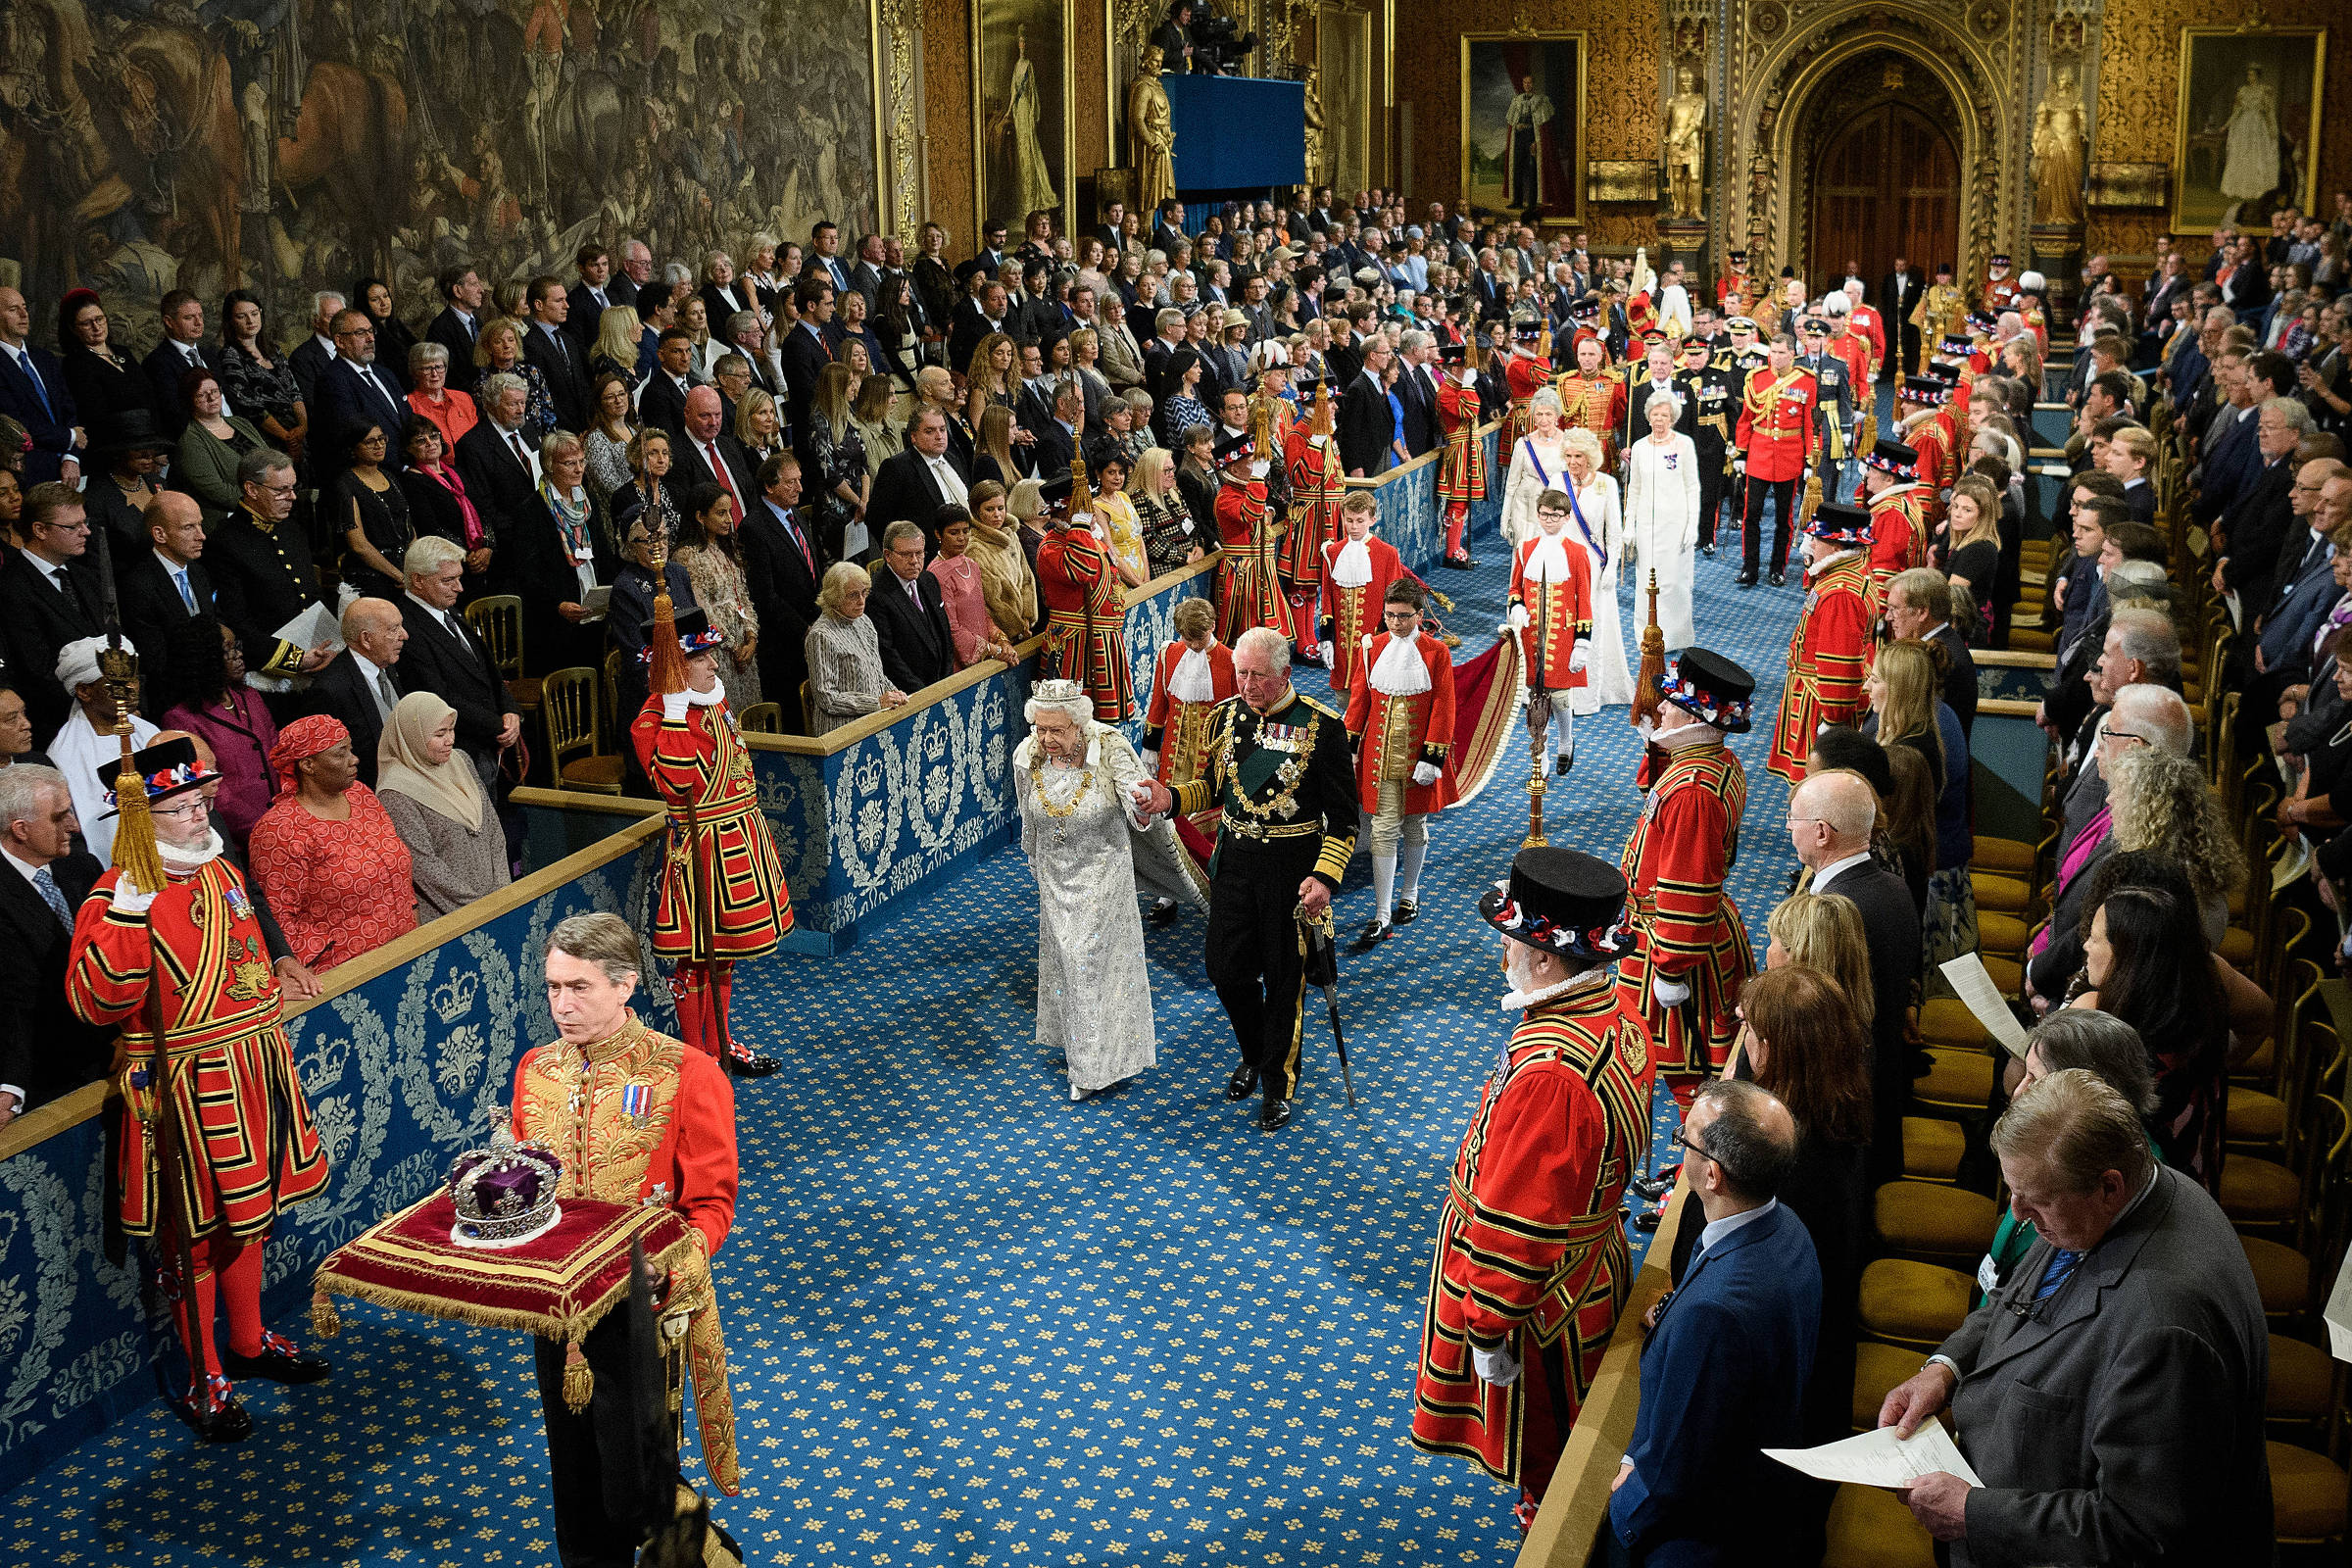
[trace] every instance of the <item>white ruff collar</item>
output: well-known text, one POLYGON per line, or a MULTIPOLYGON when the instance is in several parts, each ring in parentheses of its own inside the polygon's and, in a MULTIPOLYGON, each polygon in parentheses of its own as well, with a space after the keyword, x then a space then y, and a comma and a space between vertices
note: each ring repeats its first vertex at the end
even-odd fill
POLYGON ((1572 579, 1573 573, 1566 552, 1567 537, 1564 529, 1558 534, 1537 533, 1531 543, 1531 550, 1524 569, 1526 575, 1555 582, 1564 582, 1572 579))
POLYGON ((1175 700, 1194 704, 1206 703, 1214 700, 1214 683, 1212 666, 1208 653, 1186 647, 1170 676, 1169 695, 1175 700))
POLYGON ((1373 690, 1392 697, 1407 697, 1431 691, 1432 683, 1427 666, 1418 649, 1418 631, 1404 638, 1393 637, 1367 676, 1368 683, 1373 690))
POLYGON ((1532 992, 1511 991, 1502 997, 1499 1004, 1501 1010, 1508 1011, 1527 1009, 1565 998, 1582 990, 1595 989, 1614 980, 1614 972, 1604 965, 1532 992))
POLYGON ((217 828, 209 830, 207 844, 199 848, 184 848, 157 840, 157 850, 167 871, 178 876, 190 876, 223 853, 224 843, 217 828))
POLYGON ((1816 580, 1839 563, 1863 553, 1859 548, 1846 548, 1827 557, 1807 569, 1806 578, 1808 583, 1816 580))
POLYGON ((1331 579, 1337 586, 1355 587, 1367 584, 1371 577, 1367 540, 1348 540, 1344 542, 1332 567, 1331 579))

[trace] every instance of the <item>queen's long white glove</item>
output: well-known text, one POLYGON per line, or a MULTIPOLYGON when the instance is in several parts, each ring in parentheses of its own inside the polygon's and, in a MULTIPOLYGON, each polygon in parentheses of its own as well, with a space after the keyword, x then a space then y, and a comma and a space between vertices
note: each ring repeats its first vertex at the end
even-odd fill
POLYGON ((1437 765, 1423 760, 1415 765, 1412 775, 1412 781, 1418 787, 1427 788, 1436 784, 1441 776, 1441 770, 1437 765))
POLYGON ((1333 641, 1325 640, 1318 645, 1321 658, 1327 669, 1336 667, 1336 646, 1333 641))

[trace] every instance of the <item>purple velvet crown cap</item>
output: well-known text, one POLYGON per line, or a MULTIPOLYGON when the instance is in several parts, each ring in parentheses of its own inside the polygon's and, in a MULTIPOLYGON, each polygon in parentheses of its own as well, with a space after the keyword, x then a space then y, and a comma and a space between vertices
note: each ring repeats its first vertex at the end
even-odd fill
POLYGON ((551 1151, 514 1139, 510 1124, 500 1123, 486 1148, 466 1152, 453 1160, 447 1181, 458 1219, 452 1228, 452 1242, 473 1247, 512 1247, 543 1234, 561 1216, 556 1200, 563 1171, 562 1162, 551 1151))

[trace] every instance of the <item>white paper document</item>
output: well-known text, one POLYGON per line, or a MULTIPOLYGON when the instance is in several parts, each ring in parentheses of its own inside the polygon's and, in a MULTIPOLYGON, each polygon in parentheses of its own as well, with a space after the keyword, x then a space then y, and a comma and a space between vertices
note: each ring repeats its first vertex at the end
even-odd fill
POLYGON ((1979 954, 1971 953, 1941 963, 1940 970, 1968 1009, 2011 1054, 2022 1060, 2028 1050, 2027 1034, 1992 981, 1979 954))
POLYGON ((2352 1252, 2348 1252, 2335 1281, 2324 1313, 2329 1340, 2330 1352, 2334 1359, 2352 1362, 2352 1252))
POLYGON ((588 590, 580 602, 588 620, 596 620, 604 618, 608 612, 612 590, 609 585, 600 585, 588 590))
POLYGON ((278 640, 307 651, 322 642, 330 644, 333 652, 340 653, 345 647, 337 615, 322 603, 316 603, 298 613, 272 634, 278 640))
POLYGON ((1968 1464, 1939 1419, 1930 1418, 1909 1440, 1898 1440, 1891 1426, 1809 1449, 1762 1449, 1764 1455, 1823 1481, 1905 1490, 1924 1477, 1938 1472, 1953 1474, 1974 1488, 1984 1485, 1968 1464))

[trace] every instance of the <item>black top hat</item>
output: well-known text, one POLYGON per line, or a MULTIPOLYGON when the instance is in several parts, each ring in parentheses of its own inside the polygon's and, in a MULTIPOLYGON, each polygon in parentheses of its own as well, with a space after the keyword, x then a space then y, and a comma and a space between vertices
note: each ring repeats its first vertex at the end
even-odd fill
POLYGON ((1908 477, 1916 472, 1918 454, 1914 448, 1897 440, 1881 437, 1864 460, 1867 466, 1887 473, 1908 477))
POLYGON ((1850 547, 1867 545, 1871 539, 1869 514, 1863 509, 1846 503, 1825 501, 1818 506, 1807 532, 1812 536, 1834 544, 1850 547))
POLYGON ((1905 377, 1901 384, 1900 401, 1926 406, 1939 406, 1948 401, 1949 389, 1940 381, 1921 376, 1905 377))
MULTIPOLYGON (((726 644, 724 633, 711 625, 705 611, 695 606, 675 610, 673 620, 674 628, 681 653, 688 658, 712 652, 726 644)), ((651 663, 656 621, 649 619, 642 624, 647 640, 638 657, 640 663, 651 663)))
POLYGON ((1591 320, 1597 318, 1600 308, 1598 300, 1589 297, 1576 301, 1571 308, 1571 315, 1580 321, 1591 320))
POLYGON ((91 421, 90 434, 93 459, 104 460, 143 450, 167 453, 174 451, 176 443, 160 430, 153 412, 143 406, 101 415, 91 421))
MULTIPOLYGON (((153 804, 195 788, 219 777, 218 772, 203 765, 192 738, 182 737, 151 745, 133 754, 131 767, 145 782, 148 801, 153 804)), ((116 799, 115 792, 122 766, 119 757, 100 764, 95 773, 102 795, 111 805, 116 799)))
POLYGON ((1235 462, 1249 459, 1253 444, 1250 434, 1246 431, 1218 438, 1212 448, 1212 460, 1216 466, 1223 466, 1235 462))
POLYGON ((1661 689, 1662 697, 1727 733, 1748 732, 1755 679, 1743 668, 1727 658, 1699 648, 1690 648, 1669 659, 1661 689))
POLYGON ((1467 363, 1467 345, 1458 343, 1445 345, 1441 350, 1441 362, 1448 366, 1457 366, 1467 363))
POLYGON ((1508 880, 1481 898, 1478 907, 1482 919, 1508 937, 1570 957, 1611 960, 1632 948, 1634 932, 1621 922, 1629 886, 1619 867, 1591 855, 1557 845, 1523 849, 1513 859, 1508 880))

